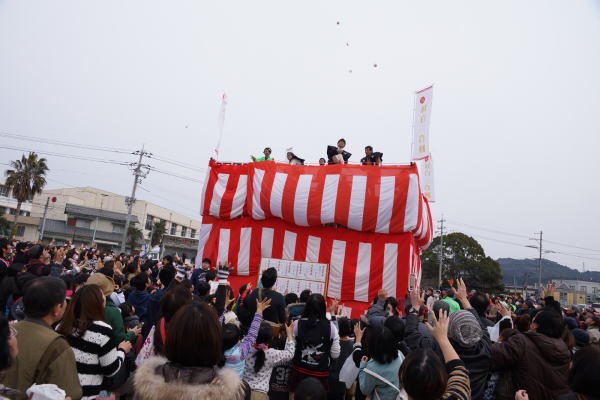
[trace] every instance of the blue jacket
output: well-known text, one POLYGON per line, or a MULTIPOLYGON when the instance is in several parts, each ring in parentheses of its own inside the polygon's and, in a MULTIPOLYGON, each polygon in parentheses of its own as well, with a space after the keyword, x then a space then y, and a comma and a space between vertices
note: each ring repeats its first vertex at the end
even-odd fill
POLYGON ((132 304, 135 308, 135 312, 138 317, 146 324, 147 310, 149 300, 151 295, 147 291, 143 291, 133 290, 129 295, 127 301, 132 304))

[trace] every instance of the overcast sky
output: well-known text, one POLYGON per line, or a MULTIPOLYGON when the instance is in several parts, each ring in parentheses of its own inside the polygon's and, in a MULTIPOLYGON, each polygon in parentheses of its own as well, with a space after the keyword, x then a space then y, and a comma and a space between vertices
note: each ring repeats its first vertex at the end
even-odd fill
MULTIPOLYGON (((19 135, 132 150, 144 147, 162 159, 181 160, 187 167, 148 160, 158 170, 194 179, 190 181, 151 171, 137 195, 196 218, 205 167, 217 144, 220 97, 225 92, 229 98, 219 159, 245 161, 268 145, 281 160, 291 145, 296 154, 315 163, 328 145, 344 136, 356 162, 368 143, 384 153, 385 162, 407 162, 410 156, 413 92, 434 83, 430 146, 435 162, 436 202, 431 209, 437 221, 443 213, 450 231, 462 231, 475 237, 491 257, 538 257, 528 238, 542 228, 547 249, 571 255, 552 253, 544 256, 572 267, 600 270, 600 157, 600 0, 370 2, 346 1, 125 1, 101 0, 46 1, 0 0, 0 135, 1 146, 120 161, 134 162, 135 156, 8 138, 19 135)), ((129 194, 133 178, 126 166, 46 155, 50 168, 48 188, 91 185, 122 194, 129 194)), ((21 150, 0 148, 0 163, 20 157, 21 150)))

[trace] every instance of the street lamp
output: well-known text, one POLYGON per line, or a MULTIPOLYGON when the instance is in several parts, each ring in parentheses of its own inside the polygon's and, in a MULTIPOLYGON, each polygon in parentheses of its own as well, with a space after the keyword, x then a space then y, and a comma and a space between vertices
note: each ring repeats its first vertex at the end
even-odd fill
MULTIPOLYGON (((95 242, 98 224, 99 222, 99 215, 97 214, 94 228, 92 240, 92 246, 95 242)), ((103 201, 105 197, 108 197, 108 195, 100 193, 101 197, 100 213, 102 211, 103 207, 103 201)))

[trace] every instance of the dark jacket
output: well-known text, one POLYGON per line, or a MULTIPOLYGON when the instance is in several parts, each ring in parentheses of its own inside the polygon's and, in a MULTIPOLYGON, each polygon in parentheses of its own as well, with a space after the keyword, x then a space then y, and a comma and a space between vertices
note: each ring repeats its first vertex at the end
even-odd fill
POLYGON ((133 290, 129 295, 127 301, 132 304, 135 308, 135 313, 140 319, 142 321, 146 323, 146 318, 149 300, 151 294, 146 291, 133 290))
POLYGON ((451 343, 468 370, 471 388, 471 395, 473 400, 483 399, 484 393, 490 373, 491 361, 491 343, 489 337, 484 333, 483 337, 475 346, 468 348, 462 346, 451 339, 451 343))
POLYGON ((562 340, 549 337, 532 331, 510 337, 506 342, 497 342, 492 345, 492 368, 511 369, 513 373, 513 387, 509 389, 508 385, 499 385, 496 400, 512 400, 516 391, 520 389, 526 390, 531 400, 558 400, 560 396, 569 392, 569 388, 567 383, 570 359, 570 354, 566 344, 562 340))
POLYGON ((263 292, 260 295, 264 298, 271 298, 271 305, 263 313, 264 320, 276 323, 285 323, 285 309, 286 307, 284 298, 282 294, 274 290, 266 289, 255 289, 246 297, 245 304, 250 315, 253 315, 256 311, 256 301, 259 296, 259 292, 263 292))

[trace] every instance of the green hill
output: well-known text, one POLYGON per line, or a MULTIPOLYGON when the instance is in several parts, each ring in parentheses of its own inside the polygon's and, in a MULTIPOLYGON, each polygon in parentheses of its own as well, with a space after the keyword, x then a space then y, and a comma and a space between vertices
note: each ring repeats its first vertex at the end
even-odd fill
MULTIPOLYGON (((538 259, 522 259, 500 258, 496 260, 500 265, 503 275, 503 281, 505 285, 511 285, 515 284, 519 286, 525 285, 525 279, 528 285, 532 285, 538 281, 538 259)), ((579 271, 549 260, 542 260, 542 282, 546 282, 559 279, 582 280, 600 282, 600 272, 592 271, 587 271, 583 273, 579 271)))

